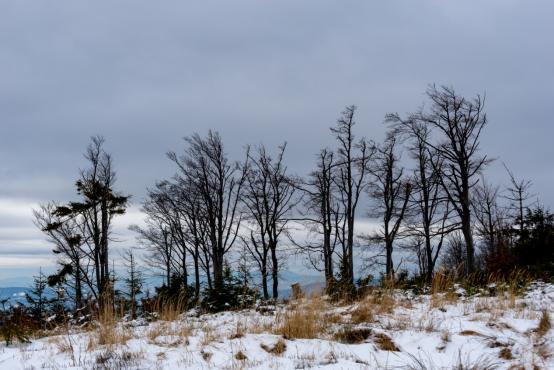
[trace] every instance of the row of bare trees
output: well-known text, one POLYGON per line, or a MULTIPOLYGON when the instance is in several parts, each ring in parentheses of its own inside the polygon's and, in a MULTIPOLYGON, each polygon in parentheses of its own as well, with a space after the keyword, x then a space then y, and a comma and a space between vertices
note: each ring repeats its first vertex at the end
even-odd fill
MULTIPOLYGON (((330 131, 336 142, 335 147, 322 149, 316 157, 315 169, 305 178, 290 174, 285 162, 286 144, 279 146, 273 155, 263 146, 247 147, 244 159, 240 162, 229 159, 220 135, 210 130, 206 137, 195 134, 186 138, 183 152, 170 152, 166 155, 176 168, 175 176, 158 182, 149 190, 142 209, 146 216, 145 225, 131 227, 137 234, 140 245, 147 251, 145 259, 150 267, 162 273, 165 287, 175 286, 189 289, 193 303, 200 301, 203 285, 215 300, 225 289, 226 272, 233 259, 246 257, 258 274, 263 298, 278 298, 280 273, 290 253, 300 254, 314 267, 323 272, 327 291, 348 294, 355 292, 356 267, 383 266, 385 279, 394 279, 405 258, 412 260, 425 280, 430 281, 440 261, 453 261, 462 274, 470 274, 479 267, 476 261, 477 244, 487 244, 490 251, 498 246, 500 225, 507 223, 499 205, 499 190, 485 183, 482 173, 491 160, 481 153, 480 137, 487 123, 483 97, 464 98, 448 87, 429 86, 426 105, 405 117, 395 113, 386 115, 387 134, 382 144, 356 135, 356 107, 348 105, 330 131), (360 216, 378 220, 378 227, 365 235, 359 231, 360 216), (355 256, 363 256, 367 263, 358 265, 355 256)), ((108 244, 111 219, 124 211, 128 198, 113 191, 114 174, 110 156, 102 150, 102 139, 95 137, 85 156, 92 166, 82 173, 76 187, 83 200, 65 205, 48 204, 36 212, 37 225, 50 237, 63 261, 60 276, 71 275, 79 307, 83 283, 98 298, 109 285, 108 244)), ((511 184, 506 197, 514 208, 522 230, 528 200, 530 183, 517 180, 510 172, 511 184)))

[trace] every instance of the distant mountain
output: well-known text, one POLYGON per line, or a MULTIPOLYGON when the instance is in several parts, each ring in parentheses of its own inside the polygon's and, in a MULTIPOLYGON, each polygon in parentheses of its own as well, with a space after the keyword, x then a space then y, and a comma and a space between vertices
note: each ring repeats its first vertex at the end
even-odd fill
POLYGON ((13 305, 18 304, 25 304, 26 300, 25 298, 26 294, 30 292, 30 289, 25 287, 2 287, 0 290, 0 300, 4 300, 7 299, 9 304, 13 306, 13 305))

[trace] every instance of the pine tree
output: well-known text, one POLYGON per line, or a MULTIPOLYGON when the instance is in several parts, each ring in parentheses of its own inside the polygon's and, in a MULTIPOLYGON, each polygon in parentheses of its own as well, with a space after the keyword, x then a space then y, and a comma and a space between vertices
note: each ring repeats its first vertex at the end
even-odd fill
POLYGON ((129 300, 131 317, 131 318, 135 320, 136 316, 137 296, 142 293, 142 289, 144 282, 144 277, 143 272, 137 269, 137 265, 136 258, 131 250, 128 250, 124 256, 125 264, 127 271, 127 275, 124 281, 126 288, 126 295, 129 300))
POLYGON ((48 313, 48 308, 53 301, 47 297, 46 291, 48 284, 47 276, 40 270, 38 275, 33 278, 33 287, 30 292, 26 294, 26 299, 30 307, 31 315, 34 320, 44 329, 46 325, 46 320, 48 313))

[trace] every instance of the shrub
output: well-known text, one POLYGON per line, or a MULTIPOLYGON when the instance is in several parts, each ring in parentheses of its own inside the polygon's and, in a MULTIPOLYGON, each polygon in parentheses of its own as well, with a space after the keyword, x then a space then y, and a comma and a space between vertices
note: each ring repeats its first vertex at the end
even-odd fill
POLYGON ((244 281, 232 274, 229 265, 226 265, 223 278, 223 289, 208 288, 203 292, 202 307, 206 310, 212 312, 217 312, 225 310, 240 309, 253 306, 259 297, 259 293, 255 290, 249 287, 247 281, 244 281))

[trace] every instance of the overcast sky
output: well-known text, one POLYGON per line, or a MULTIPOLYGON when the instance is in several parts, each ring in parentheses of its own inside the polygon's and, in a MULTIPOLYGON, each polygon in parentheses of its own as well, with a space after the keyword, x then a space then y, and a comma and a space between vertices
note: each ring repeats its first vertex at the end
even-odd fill
POLYGON ((82 155, 91 135, 104 134, 107 148, 114 156, 121 190, 133 195, 133 209, 116 225, 123 247, 135 243, 125 226, 141 219, 137 209, 148 185, 174 171, 163 153, 183 148, 181 137, 213 128, 221 132, 230 155, 239 159, 245 144, 264 143, 272 147, 287 140, 289 169, 301 175, 308 171, 314 160, 314 153, 331 142, 328 130, 346 104, 359 105, 357 133, 379 141, 384 133, 383 116, 388 112, 406 113, 415 109, 423 102, 428 83, 453 85, 463 95, 486 93, 489 122, 481 143, 486 153, 500 159, 488 169, 492 180, 500 184, 507 180, 500 163, 505 161, 518 176, 530 179, 545 205, 554 205, 552 153, 554 78, 554 1, 444 1, 258 1, 8 1, 0 0, 0 286, 23 282, 41 266, 51 269, 50 247, 33 225, 31 209, 41 202, 72 199, 78 169, 85 165, 82 155))

